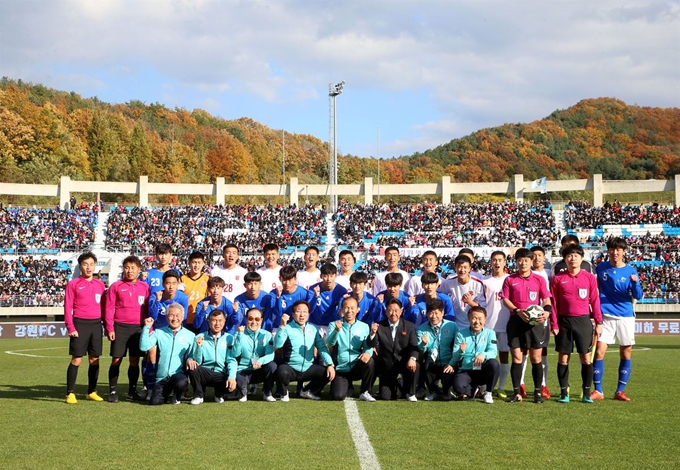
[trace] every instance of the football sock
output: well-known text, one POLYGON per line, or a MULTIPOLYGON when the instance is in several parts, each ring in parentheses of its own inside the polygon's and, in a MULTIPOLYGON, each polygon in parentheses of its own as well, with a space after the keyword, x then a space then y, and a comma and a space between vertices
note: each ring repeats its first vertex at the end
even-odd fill
POLYGON ((146 359, 142 359, 141 364, 141 372, 143 384, 145 388, 149 389, 147 380, 148 370, 147 372, 149 362, 146 359))
POLYGON ((128 392, 131 396, 136 390, 137 384, 140 374, 140 370, 139 366, 129 366, 127 373, 129 381, 129 388, 128 392))
POLYGON ((541 363, 535 363, 537 364, 532 363, 532 376, 534 384, 534 389, 540 393, 541 391, 542 376, 543 372, 541 363))
MULTIPOLYGON (((547 355, 543 355, 542 358, 542 371, 543 375, 542 380, 542 385, 547 385, 548 370, 549 368, 547 355)), ((546 348, 544 348, 545 352, 546 348)))
POLYGON ((110 388, 112 391, 116 391, 119 374, 120 370, 120 366, 115 366, 112 364, 109 368, 109 384, 110 388))
POLYGON ((602 393, 602 383, 604 372, 604 359, 595 360, 593 364, 593 381, 594 387, 598 392, 602 393))
POLYGON ((522 364, 513 362, 510 368, 510 372, 513 388, 513 392, 515 395, 519 394, 520 380, 522 373, 522 364))
POLYGON ((591 387, 593 376, 593 363, 589 364, 582 364, 581 371, 584 395, 588 396, 590 395, 591 387))
POLYGON ((527 364, 527 355, 524 355, 521 364, 521 375, 520 384, 525 384, 525 375, 527 364))
POLYGON ((144 375, 145 383, 148 390, 152 390, 156 382, 157 367, 157 363, 152 363, 148 362, 144 375))
POLYGON ((67 393, 73 393, 75 389, 75 383, 76 383, 79 366, 76 366, 70 363, 67 369, 67 393))
POLYGON ((623 392, 629 379, 631 371, 631 359, 622 359, 619 366, 618 383, 617 387, 616 392, 623 392))
POLYGON ((96 391, 97 381, 98 383, 99 369, 100 367, 98 363, 96 364, 90 364, 88 370, 88 394, 92 393, 92 392, 96 391))
POLYGON ((508 373, 510 368, 510 364, 500 364, 500 375, 499 379, 498 388, 500 390, 504 390, 507 379, 508 373))
POLYGON ((563 396, 567 395, 567 391, 569 386, 569 364, 558 364, 557 368, 557 372, 560 388, 561 395, 563 396))

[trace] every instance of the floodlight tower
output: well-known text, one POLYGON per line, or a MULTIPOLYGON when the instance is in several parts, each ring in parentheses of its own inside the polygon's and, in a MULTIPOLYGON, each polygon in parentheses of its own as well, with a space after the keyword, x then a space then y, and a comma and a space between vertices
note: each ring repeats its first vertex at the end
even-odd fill
POLYGON ((329 101, 330 113, 329 136, 329 151, 330 155, 329 164, 329 209, 333 214, 337 208, 337 196, 333 192, 334 185, 337 185, 337 173, 338 169, 337 154, 337 132, 336 97, 342 93, 345 82, 334 83, 329 84, 329 101))

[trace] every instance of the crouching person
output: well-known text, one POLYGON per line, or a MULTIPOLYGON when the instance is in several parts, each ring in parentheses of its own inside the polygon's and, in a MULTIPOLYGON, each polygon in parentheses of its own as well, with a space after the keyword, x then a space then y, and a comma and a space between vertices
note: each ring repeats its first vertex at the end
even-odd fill
POLYGON ((236 374, 237 392, 241 394, 239 401, 244 402, 248 400, 247 393, 249 384, 263 383, 263 399, 268 402, 273 402, 277 401, 272 395, 272 389, 274 381, 274 374, 277 369, 277 365, 274 361, 274 348, 272 334, 261 328, 263 316, 261 311, 257 308, 250 308, 245 315, 247 327, 239 326, 235 339, 235 349, 241 350, 236 374))
POLYGON ((470 326, 461 330, 458 334, 454 345, 453 360, 458 366, 453 379, 455 391, 460 398, 474 398, 478 389, 483 390, 482 397, 485 403, 493 404, 492 391, 499 377, 500 365, 496 359, 497 353, 497 343, 495 331, 484 327, 486 320, 486 310, 480 306, 472 306, 467 315, 470 326))
POLYGON ((152 392, 150 405, 160 405, 167 401, 172 404, 179 404, 181 397, 188 389, 188 381, 185 373, 186 361, 193 344, 195 336, 192 332, 182 326, 185 314, 183 305, 174 302, 166 308, 166 316, 168 326, 155 330, 151 330, 154 320, 150 317, 146 318, 140 339, 140 347, 141 351, 147 351, 154 347, 158 348, 158 361, 157 380, 152 392))
POLYGON ((224 330, 226 319, 225 313, 221 310, 212 310, 208 317, 208 331, 198 334, 187 365, 189 377, 194 393, 190 404, 199 405, 204 402, 205 387, 214 387, 214 399, 216 403, 224 403, 225 392, 234 392, 236 385, 237 362, 235 358, 241 353, 234 345, 234 337, 224 330))

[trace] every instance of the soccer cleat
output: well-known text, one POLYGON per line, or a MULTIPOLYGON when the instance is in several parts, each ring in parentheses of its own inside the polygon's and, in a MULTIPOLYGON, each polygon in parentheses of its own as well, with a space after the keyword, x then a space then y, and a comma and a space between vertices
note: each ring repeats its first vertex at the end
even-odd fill
MULTIPOLYGON (((630 398, 626 396, 624 391, 619 391, 621 392, 616 392, 614 396, 614 400, 628 402, 632 400, 630 398)), ((592 395, 591 393, 591 397, 592 399, 592 395)))
POLYGON ((435 393, 428 393, 424 398, 425 401, 432 401, 434 400, 436 396, 435 393))
POLYGON ((91 401, 100 402, 104 401, 103 400, 103 398, 98 395, 96 391, 93 391, 87 395, 87 399, 91 401))
POLYGON ((305 398, 313 400, 320 400, 322 399, 318 396, 314 394, 309 390, 305 390, 303 389, 300 393, 300 397, 303 398, 305 398))
POLYGON ((194 397, 190 400, 189 404, 192 405, 199 405, 203 403, 204 401, 203 397, 194 397))
POLYGON ((224 403, 224 398, 221 396, 215 396, 214 399, 215 403, 222 404, 220 403, 224 403))
POLYGON ((245 394, 237 401, 242 402, 246 402, 248 401, 248 397, 247 394, 245 394))
POLYGON ((359 395, 359 400, 364 401, 370 402, 374 402, 377 400, 370 394, 369 390, 365 391, 359 395))
POLYGON ((596 390, 594 390, 593 392, 592 390, 590 397, 591 399, 596 401, 599 400, 604 400, 604 396, 603 395, 600 391, 596 390))
POLYGON ((483 400, 485 404, 492 404, 494 403, 492 393, 488 391, 483 394, 483 400))
POLYGON ((406 400, 410 402, 417 402, 418 400, 416 396, 415 395, 411 395, 407 394, 406 396, 406 400))
POLYGON ((263 396, 263 400, 269 402, 276 402, 276 398, 275 398, 270 394, 272 393, 269 393, 263 396))
POLYGON ((582 402, 585 403, 594 403, 592 398, 591 397, 591 396, 584 395, 582 398, 582 402))
POLYGON ((284 394, 286 395, 281 395, 280 400, 282 402, 289 402, 290 400, 290 398, 289 393, 284 394))
POLYGON ((118 403, 119 401, 119 397, 116 391, 110 393, 108 401, 111 403, 118 403))
POLYGON ((520 387, 520 394, 522 398, 526 398, 527 397, 526 388, 524 384, 521 384, 520 387))
POLYGON ((518 403, 523 401, 521 394, 512 394, 507 400, 508 403, 518 403))
POLYGON ((545 401, 540 393, 535 393, 534 396, 533 400, 535 404, 541 404, 545 401))
POLYGON ((506 399, 507 397, 507 395, 505 391, 500 389, 498 389, 496 393, 497 397, 501 399, 506 399))
POLYGON ((569 403, 570 401, 570 397, 567 393, 566 395, 562 395, 558 400, 559 403, 569 403))
POLYGON ((550 399, 551 397, 550 393, 547 387, 548 386, 542 385, 541 389, 541 393, 542 397, 546 399, 550 399))
POLYGON ((68 404, 75 404, 78 402, 74 393, 68 393, 66 396, 65 402, 68 404))

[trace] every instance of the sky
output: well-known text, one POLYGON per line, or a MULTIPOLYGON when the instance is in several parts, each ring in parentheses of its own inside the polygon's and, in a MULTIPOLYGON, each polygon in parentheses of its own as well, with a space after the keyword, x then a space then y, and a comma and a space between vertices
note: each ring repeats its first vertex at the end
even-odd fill
POLYGON ((587 98, 613 97, 635 106, 680 107, 680 1, 484 0, 356 0, 295 0, 243 1, 221 0, 0 0, 0 75, 115 103, 137 100, 190 110, 199 108, 226 119, 249 117, 274 129, 329 139, 329 83, 346 82, 336 104, 338 150, 343 154, 387 158, 421 152, 483 128, 538 120, 587 98))

